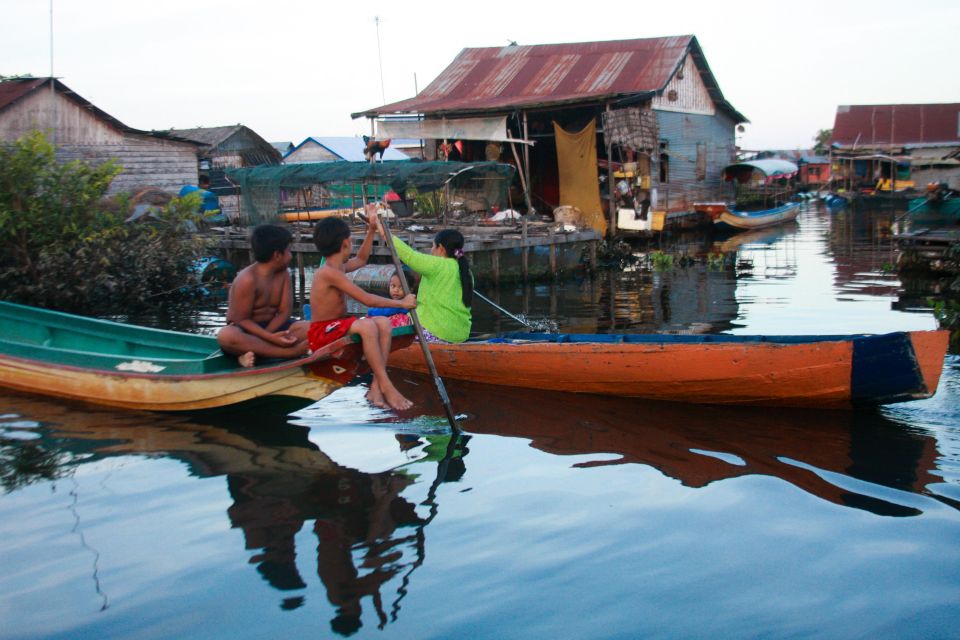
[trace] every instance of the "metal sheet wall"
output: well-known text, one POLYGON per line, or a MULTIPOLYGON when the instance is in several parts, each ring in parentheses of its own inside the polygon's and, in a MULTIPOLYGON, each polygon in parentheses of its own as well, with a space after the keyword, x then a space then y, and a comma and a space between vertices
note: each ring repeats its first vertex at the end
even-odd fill
POLYGON ((665 150, 669 157, 669 172, 668 181, 658 185, 662 207, 666 203, 668 210, 688 210, 694 200, 715 199, 723 194, 721 173, 723 168, 735 160, 735 124, 732 119, 719 111, 711 116, 654 110, 658 119, 661 142, 667 142, 665 150), (697 164, 698 144, 705 155, 706 174, 704 180, 697 180, 697 164), (669 194, 669 203, 662 202, 669 194))

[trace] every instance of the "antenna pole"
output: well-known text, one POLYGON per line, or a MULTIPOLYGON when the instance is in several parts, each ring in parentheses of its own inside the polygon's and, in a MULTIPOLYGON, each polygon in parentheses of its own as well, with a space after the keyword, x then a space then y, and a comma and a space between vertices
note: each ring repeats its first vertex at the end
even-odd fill
POLYGON ((386 104, 384 84, 383 74, 382 55, 380 41, 380 35, 379 28, 380 18, 375 15, 375 21, 377 37, 378 53, 379 67, 381 83, 382 104, 386 104))

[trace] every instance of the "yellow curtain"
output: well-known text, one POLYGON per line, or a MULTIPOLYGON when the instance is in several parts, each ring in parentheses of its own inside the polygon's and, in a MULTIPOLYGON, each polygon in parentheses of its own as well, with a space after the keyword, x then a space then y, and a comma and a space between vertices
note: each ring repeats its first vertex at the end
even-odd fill
POLYGON ((560 205, 576 206, 584 213, 584 222, 601 234, 606 234, 607 225, 600 199, 596 145, 596 123, 592 120, 584 129, 577 133, 570 134, 563 130, 557 123, 553 122, 556 142, 558 161, 560 205))

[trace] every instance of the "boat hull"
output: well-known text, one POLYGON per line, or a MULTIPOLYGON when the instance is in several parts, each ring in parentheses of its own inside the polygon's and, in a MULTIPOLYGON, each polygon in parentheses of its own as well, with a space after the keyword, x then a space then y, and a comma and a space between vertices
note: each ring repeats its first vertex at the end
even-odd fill
POLYGON ((763 211, 749 212, 727 210, 720 212, 714 220, 714 229, 750 230, 770 227, 794 220, 798 216, 800 208, 799 203, 789 203, 779 207, 763 211))
MULTIPOLYGON (((515 338, 448 345, 431 344, 431 353, 441 377, 499 385, 693 403, 838 408, 883 404, 930 397, 936 390, 948 342, 948 331, 887 334, 883 336, 793 337, 709 336, 591 336, 568 336, 570 342, 515 338)), ((411 347, 390 355, 390 366, 423 372, 427 371, 420 349, 411 347)))
POLYGON ((926 224, 955 224, 960 223, 960 198, 935 201, 930 201, 925 198, 917 198, 909 201, 908 213, 911 221, 926 224))
MULTIPOLYGON (((363 372, 362 348, 353 335, 339 339, 307 357, 291 360, 269 360, 250 368, 240 367, 236 359, 222 354, 214 337, 128 325, 8 303, 0 301, 0 386, 27 392, 121 408, 157 411, 192 411, 224 407, 257 400, 282 399, 287 407, 295 403, 303 406, 322 399, 363 372)), ((395 330, 394 347, 404 347, 412 342, 412 328, 404 327, 395 330)))

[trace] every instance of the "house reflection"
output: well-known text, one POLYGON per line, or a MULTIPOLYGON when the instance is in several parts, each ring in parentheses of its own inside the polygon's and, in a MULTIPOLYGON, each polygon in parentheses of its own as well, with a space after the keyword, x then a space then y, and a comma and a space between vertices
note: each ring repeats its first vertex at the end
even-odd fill
MULTIPOLYGON (((395 620, 410 573, 424 562, 424 528, 436 514, 435 493, 440 482, 457 479, 463 472, 466 437, 395 435, 384 430, 386 437, 396 438, 397 450, 421 449, 422 457, 403 467, 369 474, 340 464, 308 440, 309 429, 288 424, 282 414, 209 415, 201 418, 99 410, 4 392, 0 397, 1 404, 15 408, 21 418, 38 422, 41 439, 17 443, 36 464, 16 469, 24 474, 14 486, 57 476, 50 466, 84 464, 118 455, 161 455, 181 460, 199 477, 225 476, 232 503, 226 511, 232 526, 243 531, 246 549, 253 551, 250 561, 265 581, 280 592, 295 592, 308 586, 297 565, 296 535, 310 522, 316 538, 316 572, 336 613, 330 624, 335 632, 348 636, 361 627, 362 600, 369 596, 382 629, 391 615, 395 620), (425 464, 437 467, 437 474, 424 503, 430 509, 425 517, 418 514, 416 504, 402 494, 417 481, 417 474, 431 475, 425 464), (385 605, 382 591, 385 584, 402 573, 402 585, 385 605)), ((306 601, 302 593, 282 599, 283 609, 296 609, 306 601)))

